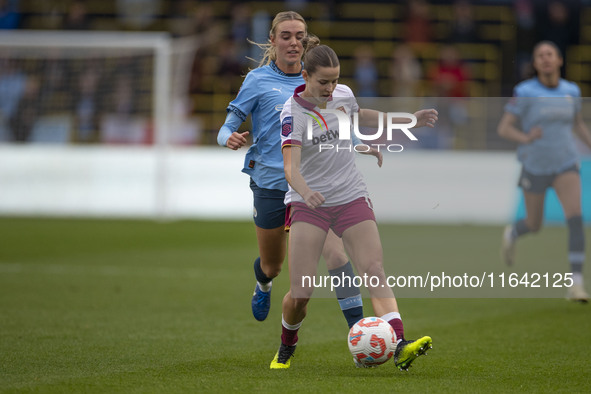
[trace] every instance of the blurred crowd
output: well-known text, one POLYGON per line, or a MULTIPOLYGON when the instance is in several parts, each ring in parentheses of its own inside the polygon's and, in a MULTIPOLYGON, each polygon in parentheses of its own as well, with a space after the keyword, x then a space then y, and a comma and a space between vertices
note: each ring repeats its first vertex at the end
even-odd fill
MULTIPOLYGON (((440 129, 420 138, 424 148, 452 148, 456 123, 465 121, 460 98, 473 96, 470 88, 473 66, 459 48, 462 44, 479 44, 487 41, 475 16, 475 6, 496 4, 511 8, 515 18, 514 37, 509 47, 514 53, 504 53, 505 59, 511 59, 509 67, 499 65, 505 76, 499 80, 501 94, 509 95, 512 84, 531 75, 530 53, 534 43, 540 40, 553 40, 566 56, 569 46, 579 44, 582 2, 574 0, 513 0, 488 2, 475 0, 402 0, 394 3, 400 8, 400 36, 387 59, 376 53, 374 42, 356 40, 351 57, 343 56, 353 67, 343 67, 342 76, 359 97, 439 97, 459 99, 447 101, 441 113, 440 129), (446 26, 434 25, 433 5, 446 5, 452 16, 446 26), (428 44, 435 44, 437 53, 431 62, 418 54, 428 44)), ((0 29, 107 30, 146 31, 167 30, 175 37, 197 37, 200 44, 194 56, 186 93, 189 99, 173 111, 173 115, 196 119, 180 143, 193 144, 212 144, 226 107, 213 108, 207 98, 217 94, 231 99, 237 92, 244 76, 260 56, 260 49, 248 41, 263 43, 267 41, 270 21, 274 16, 258 3, 227 1, 222 12, 213 1, 183 0, 97 0, 47 1, 0 0, 0 29)), ((6 53, 0 56, 0 141, 28 141, 45 139, 36 135, 36 123, 43 115, 54 114, 57 102, 71 110, 69 127, 64 127, 60 135, 54 123, 52 139, 77 142, 153 143, 149 118, 151 103, 142 102, 142 92, 147 92, 138 76, 151 60, 124 56, 114 62, 48 60, 31 67, 6 53)), ((298 11, 308 19, 328 24, 337 23, 341 18, 338 1, 320 2, 301 0, 285 0, 283 8, 298 11)), ((46 118, 42 128, 47 129, 52 123, 46 118)))

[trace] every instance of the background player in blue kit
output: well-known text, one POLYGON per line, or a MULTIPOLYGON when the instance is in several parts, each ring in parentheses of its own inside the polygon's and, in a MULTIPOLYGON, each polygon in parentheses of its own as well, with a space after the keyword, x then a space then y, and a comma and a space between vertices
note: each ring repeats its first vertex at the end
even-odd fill
MULTIPOLYGON (((248 73, 236 98, 229 104, 227 117, 218 134, 218 144, 236 150, 246 145, 249 132, 240 133, 235 132, 251 113, 253 143, 246 154, 243 171, 251 177, 250 184, 254 198, 254 219, 260 256, 255 260, 254 269, 257 282, 252 300, 252 313, 259 322, 267 317, 270 306, 270 294, 273 278, 279 274, 286 254, 285 211, 284 199, 287 188, 284 172, 279 131, 281 127, 279 117, 284 104, 296 87, 303 84, 301 59, 304 51, 301 41, 307 34, 307 26, 302 16, 292 11, 277 13, 272 23, 269 44, 258 44, 267 50, 258 68, 248 73)), ((354 274, 340 239, 332 232, 327 238, 323 254, 331 275, 352 277, 354 274)), ((357 287, 340 287, 335 290, 342 310, 349 327, 363 317, 361 293, 357 287)))
POLYGON ((573 286, 568 290, 567 298, 575 301, 588 302, 589 297, 584 288, 582 271, 585 258, 585 239, 581 205, 581 185, 577 152, 573 135, 573 129, 582 141, 591 148, 591 135, 582 118, 580 91, 577 84, 561 79, 560 75, 563 59, 557 46, 549 41, 542 41, 535 46, 533 52, 533 66, 538 76, 522 82, 514 88, 514 98, 506 105, 505 112, 498 126, 498 132, 500 136, 519 143, 518 158, 523 165, 519 183, 523 191, 527 216, 506 227, 502 242, 502 255, 507 265, 512 265, 514 261, 516 239, 525 234, 539 231, 542 225, 545 194, 547 188, 553 187, 562 205, 567 221, 569 236, 569 258, 573 279, 573 286))

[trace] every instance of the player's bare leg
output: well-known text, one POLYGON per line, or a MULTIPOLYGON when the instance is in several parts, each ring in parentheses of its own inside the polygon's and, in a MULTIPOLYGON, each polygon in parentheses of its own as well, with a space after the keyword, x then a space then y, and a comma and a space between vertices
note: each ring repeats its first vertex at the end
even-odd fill
POLYGON ((327 267, 329 270, 342 267, 344 265, 348 262, 348 257, 345 252, 344 245, 342 239, 337 236, 332 230, 329 230, 326 237, 322 252, 322 257, 325 259, 327 267))
POLYGON ((377 285, 368 287, 369 292, 372 299, 372 305, 376 316, 381 316, 390 312, 398 312, 398 307, 393 293, 390 287, 387 286, 386 277, 383 266, 383 255, 382 248, 376 223, 371 220, 366 220, 351 227, 343 233, 343 239, 346 250, 353 262, 360 275, 365 275, 377 278, 377 285))
POLYGON ((543 213, 545 197, 545 193, 532 193, 523 191, 526 213, 526 218, 518 221, 505 227, 502 239, 501 256, 504 261, 508 266, 512 266, 515 262, 516 244, 517 238, 530 232, 535 233, 541 229, 543 221, 543 213))
MULTIPOLYGON (((292 224, 289 236, 289 267, 291 300, 303 299, 310 299, 314 289, 305 278, 312 278, 316 275, 318 264, 323 248, 327 233, 317 226, 304 222, 299 221, 292 224)), ((283 311, 287 312, 286 319, 290 324, 294 324, 302 320, 298 316, 300 305, 297 301, 287 302, 284 297, 284 305, 289 309, 283 311)))
POLYGON ((318 262, 320 258, 327 233, 315 225, 303 222, 296 222, 291 224, 289 248, 290 291, 284 296, 282 307, 282 328, 281 345, 270 365, 270 369, 284 369, 290 367, 290 361, 296 347, 298 339, 297 333, 307 312, 307 305, 314 289, 310 282, 305 278, 314 278, 317 271, 318 262))
POLYGON ((261 261, 260 267, 267 277, 274 278, 279 275, 286 255, 286 241, 287 237, 283 226, 272 229, 265 229, 255 226, 257 239, 261 261))
POLYGON ((545 195, 544 193, 536 193, 524 192, 524 199, 526 210, 527 215, 525 219, 526 224, 529 229, 529 231, 535 233, 541 230, 543 222, 545 195))
POLYGON ((255 262, 254 268, 257 281, 251 304, 253 316, 260 321, 266 320, 270 307, 272 280, 280 273, 286 252, 286 235, 283 226, 272 229, 265 229, 255 225, 260 257, 255 262))
POLYGON ((376 315, 389 322, 396 333, 398 340, 397 348, 395 354, 395 365, 402 370, 407 370, 418 356, 426 354, 427 350, 432 347, 431 337, 425 336, 417 340, 405 340, 403 326, 397 303, 391 288, 387 284, 386 277, 383 267, 383 252, 376 223, 372 220, 366 220, 351 227, 343 233, 343 238, 347 252, 355 264, 360 274, 365 274, 369 277, 376 277, 375 285, 368 288, 372 297, 372 304, 376 315))
POLYGON ((583 267, 585 259, 585 239, 584 228, 581 209, 581 183, 579 174, 573 171, 569 171, 562 174, 558 175, 554 181, 553 186, 560 201, 566 218, 569 236, 569 260, 571 271, 573 275, 573 286, 569 288, 567 295, 567 299, 574 301, 586 303, 589 301, 589 295, 585 290, 583 280, 583 267))

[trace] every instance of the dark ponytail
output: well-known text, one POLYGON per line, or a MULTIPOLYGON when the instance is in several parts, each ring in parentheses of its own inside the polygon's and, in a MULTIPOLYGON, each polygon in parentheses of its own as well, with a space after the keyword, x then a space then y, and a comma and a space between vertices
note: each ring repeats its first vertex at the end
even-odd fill
POLYGON ((314 73, 318 67, 336 67, 340 65, 338 57, 332 48, 325 45, 320 45, 320 40, 315 35, 308 35, 302 39, 302 43, 304 50, 303 60, 304 64, 304 69, 310 74, 314 73))

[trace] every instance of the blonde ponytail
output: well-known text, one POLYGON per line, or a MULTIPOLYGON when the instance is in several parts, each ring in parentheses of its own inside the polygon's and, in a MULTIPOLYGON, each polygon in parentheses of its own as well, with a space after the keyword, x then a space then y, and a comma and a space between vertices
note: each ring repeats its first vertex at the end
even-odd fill
POLYGON ((316 36, 312 34, 310 34, 305 36, 302 40, 303 52, 302 58, 304 58, 307 52, 312 49, 320 45, 320 39, 316 36))

